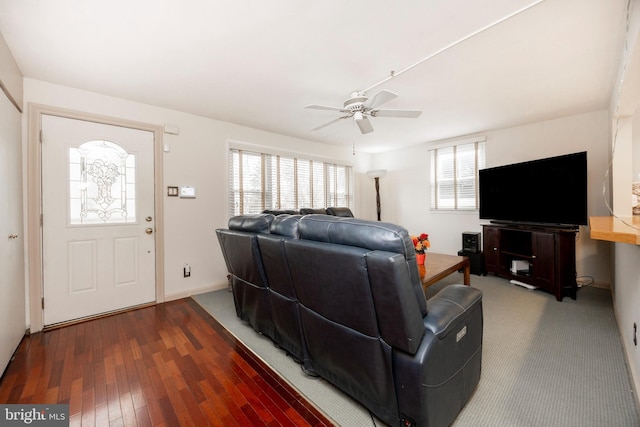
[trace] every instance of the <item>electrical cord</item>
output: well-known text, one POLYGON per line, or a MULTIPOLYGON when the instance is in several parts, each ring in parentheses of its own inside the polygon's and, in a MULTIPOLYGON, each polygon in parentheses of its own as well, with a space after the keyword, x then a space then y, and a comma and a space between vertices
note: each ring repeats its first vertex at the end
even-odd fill
POLYGON ((591 276, 581 276, 576 278, 576 282, 579 288, 593 286, 595 283, 595 278, 591 276))
POLYGON ((371 418, 371 422, 372 420, 373 427, 377 427, 377 426, 374 415, 372 411, 369 411, 371 418))

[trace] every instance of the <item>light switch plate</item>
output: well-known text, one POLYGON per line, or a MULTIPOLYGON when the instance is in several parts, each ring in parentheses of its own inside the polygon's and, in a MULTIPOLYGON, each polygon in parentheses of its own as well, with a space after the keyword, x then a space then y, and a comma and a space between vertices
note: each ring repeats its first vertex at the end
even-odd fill
POLYGON ((196 196, 195 192, 195 188, 190 186, 181 186, 180 189, 180 197, 183 198, 195 198, 196 196))
POLYGON ((179 192, 179 190, 177 186, 168 186, 167 189, 167 196, 172 197, 177 197, 179 192))

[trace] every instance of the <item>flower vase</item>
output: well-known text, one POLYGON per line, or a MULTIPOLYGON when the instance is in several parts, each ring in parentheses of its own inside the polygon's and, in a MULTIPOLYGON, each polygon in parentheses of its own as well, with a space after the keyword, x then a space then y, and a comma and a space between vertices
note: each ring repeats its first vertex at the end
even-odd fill
POLYGON ((426 254, 416 254, 416 260, 417 264, 422 265, 424 265, 426 257, 426 254))

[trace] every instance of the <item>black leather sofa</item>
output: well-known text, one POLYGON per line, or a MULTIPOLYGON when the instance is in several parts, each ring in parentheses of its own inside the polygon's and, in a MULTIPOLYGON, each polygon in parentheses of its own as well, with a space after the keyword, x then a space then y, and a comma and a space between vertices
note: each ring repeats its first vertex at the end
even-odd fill
POLYGON ((300 362, 304 372, 321 376, 357 400, 391 426, 449 426, 471 396, 480 380, 483 324, 481 291, 467 285, 449 285, 427 301, 423 292, 410 236, 404 228, 393 224, 326 215, 281 215, 262 214, 230 218, 229 228, 216 231, 232 280, 234 301, 237 315, 300 362))

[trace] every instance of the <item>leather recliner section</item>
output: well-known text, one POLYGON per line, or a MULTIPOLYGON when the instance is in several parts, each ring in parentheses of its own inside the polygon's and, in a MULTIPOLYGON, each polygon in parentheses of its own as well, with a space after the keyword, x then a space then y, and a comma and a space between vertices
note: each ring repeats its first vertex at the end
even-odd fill
POLYGON ((352 397, 389 425, 444 427, 450 425, 476 389, 481 373, 483 323, 481 291, 469 286, 449 285, 427 301, 424 294, 417 267, 414 248, 407 230, 397 225, 345 217, 312 214, 308 215, 282 215, 270 218, 240 217, 229 220, 235 230, 218 230, 218 235, 229 270, 233 275, 235 312, 299 361, 305 371, 321 376, 352 397))
POLYGON ((257 240, 258 233, 268 233, 271 225, 275 217, 269 213, 251 216, 236 217, 229 219, 229 229, 218 229, 216 232, 231 279, 235 306, 238 317, 252 325, 255 330, 271 338, 275 335, 268 293, 268 287, 262 259, 257 240))

